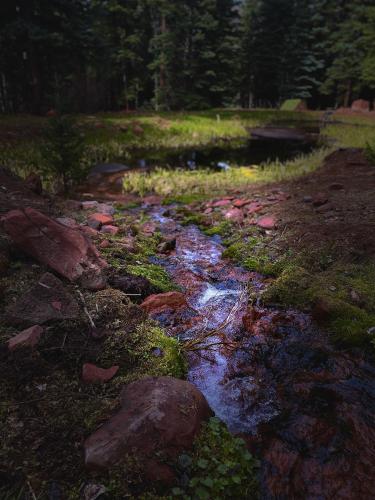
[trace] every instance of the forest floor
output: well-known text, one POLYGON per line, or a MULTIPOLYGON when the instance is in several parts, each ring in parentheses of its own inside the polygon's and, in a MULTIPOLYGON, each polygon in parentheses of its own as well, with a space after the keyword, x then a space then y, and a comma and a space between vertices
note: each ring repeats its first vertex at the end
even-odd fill
MULTIPOLYGON (((90 498, 196 498, 256 498, 255 477, 262 497, 371 498, 375 460, 373 450, 375 406, 374 371, 375 315, 375 229, 375 168, 366 159, 361 149, 373 136, 374 126, 365 118, 354 118, 360 122, 334 129, 337 145, 349 148, 320 153, 321 167, 305 170, 305 175, 256 179, 256 183, 221 184, 217 194, 207 189, 196 196, 176 196, 177 183, 173 193, 148 192, 119 195, 103 190, 86 197, 85 203, 36 194, 22 181, 1 170, 0 212, 31 207, 80 231, 84 229, 109 265, 107 287, 99 291, 88 290, 62 279, 64 290, 75 299, 80 311, 78 317, 46 321, 46 331, 36 348, 9 353, 4 344, 22 329, 4 314, 0 334, 2 345, 0 353, 2 383, 0 412, 2 448, 0 455, 0 496, 6 498, 90 498), (190 305, 203 279, 231 287, 244 280, 249 290, 240 330, 230 339, 237 347, 224 353, 228 360, 226 380, 236 391, 250 375, 260 383, 235 401, 253 399, 256 403, 245 411, 256 414, 266 393, 267 403, 278 409, 276 416, 260 423, 256 434, 240 432, 250 451, 260 462, 257 467, 243 445, 213 421, 205 427, 204 437, 195 441, 185 459, 172 467, 179 488, 161 493, 133 460, 104 473, 86 471, 83 458, 84 440, 118 409, 120 388, 145 376, 188 378, 193 366, 191 344, 170 335, 179 328, 204 321, 203 315, 191 316, 191 310, 169 303, 166 309, 139 306, 146 299, 170 292, 185 295, 190 305), (82 367, 86 362, 105 368, 120 367, 116 376, 105 384, 88 384, 82 381, 82 367), (196 255, 193 274, 178 268, 179 247, 184 249, 183 256, 196 255), (94 227, 90 218, 101 209, 110 213, 111 223, 94 227), (218 262, 206 262, 204 254, 222 253, 218 262), (228 470, 235 479, 228 484, 228 470), (189 234, 192 224, 199 232, 189 234), (88 318, 96 322, 94 331, 88 318), (100 487, 107 492, 99 497, 100 487), (135 276, 146 279, 133 282, 135 276)), ((26 256, 1 232, 0 298, 3 311, 8 311, 51 268, 26 256)), ((227 130, 226 113, 211 112, 199 118, 202 134, 212 126, 227 130)), ((161 145, 164 123, 173 117, 136 118, 146 130, 148 119, 162 130, 156 144, 161 145)), ((8 127, 0 123, 1 135, 17 139, 20 121, 8 127)), ((184 123, 185 131, 175 134, 186 143, 197 139, 184 123)), ((130 117, 133 141, 146 141, 147 132, 138 136, 130 117)), ((40 119, 31 126, 30 139, 39 135, 40 119)), ((235 120, 236 113, 228 112, 228 119, 235 120)))

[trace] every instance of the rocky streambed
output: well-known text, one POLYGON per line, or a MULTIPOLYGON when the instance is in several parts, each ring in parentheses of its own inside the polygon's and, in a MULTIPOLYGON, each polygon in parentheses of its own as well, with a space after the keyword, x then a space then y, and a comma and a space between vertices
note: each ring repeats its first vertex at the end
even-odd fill
POLYGON ((151 213, 166 238, 176 238, 176 248, 167 257, 158 259, 184 291, 186 302, 170 306, 149 308, 150 314, 168 328, 169 333, 188 343, 189 380, 202 391, 214 412, 226 423, 232 432, 244 436, 251 450, 261 459, 261 498, 371 498, 375 456, 372 444, 375 437, 375 406, 374 367, 365 361, 361 353, 340 351, 332 346, 326 334, 319 330, 308 315, 295 311, 287 311, 261 307, 258 302, 267 284, 265 279, 257 273, 249 273, 222 258, 223 247, 218 239, 206 237, 196 226, 183 227, 163 215, 163 209, 154 208, 151 213), (249 292, 258 298, 249 306, 249 292))

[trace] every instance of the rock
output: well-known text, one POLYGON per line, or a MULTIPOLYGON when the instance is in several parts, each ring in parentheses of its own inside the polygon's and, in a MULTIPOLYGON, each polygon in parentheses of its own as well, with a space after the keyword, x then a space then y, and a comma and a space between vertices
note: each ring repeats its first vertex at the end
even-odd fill
POLYGON ((332 191, 342 190, 344 189, 344 185, 340 183, 332 183, 331 185, 330 183, 329 189, 332 191))
POLYGON ((13 351, 20 348, 29 347, 31 348, 37 345, 44 330, 41 326, 35 325, 27 329, 16 335, 7 342, 7 344, 9 351, 13 351))
POLYGON ((231 200, 229 199, 221 199, 223 200, 219 200, 212 203, 211 206, 213 208, 218 208, 230 205, 231 204, 231 200))
POLYGON ((318 194, 313 197, 313 198, 312 202, 314 207, 319 207, 324 205, 328 202, 328 198, 325 194, 321 193, 318 194))
POLYGON ((10 324, 30 326, 38 324, 41 325, 50 321, 72 320, 77 319, 80 315, 80 310, 77 303, 69 293, 65 289, 61 281, 50 273, 46 273, 40 278, 39 282, 23 295, 12 305, 6 311, 6 319, 10 324))
POLYGON ((149 280, 145 278, 140 276, 136 276, 128 273, 123 272, 121 276, 117 276, 113 277, 110 281, 111 286, 116 289, 120 290, 125 293, 129 295, 133 295, 143 299, 149 296, 149 295, 154 294, 156 290, 149 280))
POLYGON ((36 194, 41 195, 43 191, 42 181, 40 176, 35 173, 31 173, 26 177, 25 181, 26 187, 36 194))
POLYGON ((251 200, 237 199, 233 201, 233 206, 237 208, 241 208, 251 203, 251 200))
POLYGON ((149 314, 158 314, 167 310, 173 310, 175 311, 184 307, 187 306, 186 298, 183 293, 175 291, 159 294, 155 294, 148 297, 140 306, 149 314))
POLYGON ((99 245, 99 248, 104 249, 109 248, 111 245, 110 241, 106 239, 107 240, 103 240, 99 245))
POLYGON ((94 245, 80 231, 69 228, 55 221, 36 210, 31 208, 27 208, 23 210, 13 210, 7 213, 2 219, 3 227, 13 241, 20 249, 40 262, 54 270, 62 276, 72 281, 76 280, 82 276, 87 269, 94 269, 99 270, 106 266, 106 262, 102 259, 94 245))
POLYGON ((80 211, 82 208, 82 204, 80 201, 74 200, 65 200, 64 203, 65 210, 69 212, 73 212, 80 211))
POLYGON ((61 217, 56 219, 56 222, 72 229, 79 229, 80 227, 79 225, 74 219, 66 217, 61 217))
POLYGON ((351 108, 354 111, 370 111, 370 102, 366 100, 360 99, 353 101, 351 108))
POLYGON ((160 244, 157 249, 158 249, 158 252, 163 253, 168 253, 172 251, 176 248, 176 238, 170 238, 160 244))
POLYGON ((251 202, 246 208, 248 215, 251 215, 258 212, 263 209, 263 205, 257 202, 251 202))
POLYGON ((98 202, 96 201, 83 201, 81 204, 83 210, 87 210, 96 209, 98 205, 98 202))
POLYGON ((195 438, 199 432, 202 424, 212 413, 204 397, 198 389, 188 382, 170 377, 149 377, 129 384, 121 391, 121 410, 89 437, 84 444, 85 463, 88 468, 96 470, 105 470, 118 463, 130 453, 143 465, 146 479, 170 484, 174 478, 174 473, 168 462, 175 461, 182 452, 191 448, 195 438))
POLYGON ((233 208, 229 210, 224 214, 225 219, 230 220, 234 222, 240 223, 243 222, 244 216, 243 212, 239 209, 237 208, 233 208))
POLYGON ((89 483, 90 484, 86 484, 83 490, 83 496, 84 500, 96 500, 102 497, 104 496, 107 490, 103 485, 99 484, 89 483))
POLYGON ((112 216, 116 213, 115 208, 111 205, 103 203, 99 203, 96 208, 97 213, 99 213, 112 216))
POLYGON ((111 368, 105 369, 96 366, 96 365, 88 363, 84 363, 82 370, 82 381, 87 384, 98 383, 103 383, 107 382, 113 378, 119 370, 119 366, 112 366, 111 368))
POLYGON ((105 225, 109 225, 113 223, 113 217, 110 215, 108 215, 100 213, 95 213, 91 215, 90 216, 87 222, 89 226, 95 229, 99 229, 103 226, 105 225))
POLYGON ((101 232, 101 233, 113 235, 119 234, 117 233, 121 230, 116 226, 112 225, 106 225, 102 227, 101 232))
POLYGON ((373 327, 372 327, 367 330, 367 334, 371 336, 375 336, 375 326, 373 327))
POLYGON ((80 283, 83 288, 90 291, 97 291, 105 289, 107 286, 107 277, 103 272, 99 272, 95 270, 89 270, 80 278, 80 283))
POLYGON ((131 236, 128 236, 121 239, 121 244, 125 250, 129 251, 130 252, 135 252, 136 248, 136 243, 135 238, 131 236))
POLYGON ((266 217, 261 217, 257 222, 258 227, 262 228, 263 229, 273 229, 276 227, 277 221, 276 223, 276 218, 273 216, 264 216, 266 217))

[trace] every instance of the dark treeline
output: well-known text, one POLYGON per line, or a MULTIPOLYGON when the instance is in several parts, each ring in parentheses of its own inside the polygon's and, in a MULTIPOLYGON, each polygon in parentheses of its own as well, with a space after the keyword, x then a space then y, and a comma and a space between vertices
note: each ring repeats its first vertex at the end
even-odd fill
POLYGON ((349 105, 353 98, 373 99, 375 89, 375 0, 188 0, 2 0, 0 22, 0 111, 5 112, 23 112, 44 113, 51 108, 73 111, 86 111, 129 109, 196 109, 226 105, 259 106, 273 106, 288 98, 305 98, 312 107, 349 105))

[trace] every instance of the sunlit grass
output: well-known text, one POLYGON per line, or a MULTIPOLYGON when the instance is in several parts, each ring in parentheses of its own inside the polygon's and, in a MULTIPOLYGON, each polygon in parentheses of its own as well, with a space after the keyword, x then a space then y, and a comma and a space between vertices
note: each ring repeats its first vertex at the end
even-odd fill
POLYGON ((364 148, 369 143, 375 143, 375 119, 371 125, 367 122, 360 124, 346 122, 345 124, 336 124, 328 125, 322 132, 322 134, 332 139, 337 147, 349 147, 364 148))
POLYGON ((309 155, 305 155, 284 163, 277 161, 258 166, 243 167, 233 168, 225 172, 218 172, 207 169, 192 171, 178 169, 174 170, 158 168, 150 172, 128 172, 124 178, 124 190, 142 196, 152 192, 165 197, 179 196, 187 193, 204 197, 211 195, 219 195, 233 189, 245 188, 256 183, 278 181, 289 179, 312 172, 322 164, 324 158, 330 150, 325 148, 316 151, 309 155))

